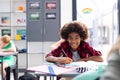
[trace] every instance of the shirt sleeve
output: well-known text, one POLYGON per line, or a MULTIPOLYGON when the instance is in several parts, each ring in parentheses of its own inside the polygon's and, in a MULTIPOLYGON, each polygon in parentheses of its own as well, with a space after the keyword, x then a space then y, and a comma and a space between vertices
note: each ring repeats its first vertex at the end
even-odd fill
POLYGON ((102 56, 102 53, 101 52, 96 50, 91 47, 93 46, 90 46, 87 42, 85 45, 85 48, 87 52, 85 52, 89 55, 87 56, 102 56))

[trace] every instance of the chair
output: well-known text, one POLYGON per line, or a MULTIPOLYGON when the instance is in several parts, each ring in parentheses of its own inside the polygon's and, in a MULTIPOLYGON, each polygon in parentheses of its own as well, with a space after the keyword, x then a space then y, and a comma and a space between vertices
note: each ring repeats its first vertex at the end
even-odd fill
POLYGON ((15 64, 11 66, 6 68, 5 71, 6 69, 6 80, 10 80, 10 76, 11 70, 13 72, 14 80, 18 80, 18 54, 13 55, 15 58, 15 64))

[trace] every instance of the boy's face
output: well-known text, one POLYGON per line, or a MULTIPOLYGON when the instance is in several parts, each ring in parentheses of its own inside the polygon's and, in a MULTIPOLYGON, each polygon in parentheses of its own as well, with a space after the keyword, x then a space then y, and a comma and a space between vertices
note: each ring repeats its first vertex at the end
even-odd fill
POLYGON ((78 33, 73 32, 69 34, 68 38, 67 42, 68 41, 70 46, 71 46, 73 50, 77 50, 77 49, 80 44, 80 40, 81 41, 80 37, 78 33))

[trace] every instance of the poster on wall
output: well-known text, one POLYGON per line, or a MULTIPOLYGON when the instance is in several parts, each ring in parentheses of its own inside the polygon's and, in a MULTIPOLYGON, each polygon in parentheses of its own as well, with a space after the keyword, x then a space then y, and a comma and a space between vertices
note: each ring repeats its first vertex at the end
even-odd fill
POLYGON ((12 36, 11 35, 11 30, 9 29, 2 29, 1 32, 1 36, 6 35, 12 36))
POLYGON ((46 19, 56 19, 56 13, 46 13, 46 19))
POLYGON ((10 18, 7 16, 2 16, 1 19, 1 24, 9 24, 10 22, 10 18))
POLYGON ((33 12, 28 14, 29 20, 36 20, 34 21, 39 20, 40 20, 40 13, 38 12, 33 12))
POLYGON ((46 2, 46 9, 56 9, 56 2, 55 1, 53 2, 46 2))
POLYGON ((16 20, 16 24, 20 25, 20 24, 24 25, 26 23, 26 19, 22 18, 17 18, 16 20))
POLYGON ((28 5, 29 9, 32 10, 40 10, 40 2, 29 2, 28 5))
POLYGON ((16 40, 26 40, 26 30, 24 29, 20 29, 16 30, 16 40))
POLYGON ((24 12, 25 11, 24 6, 20 5, 17 6, 17 11, 24 12))

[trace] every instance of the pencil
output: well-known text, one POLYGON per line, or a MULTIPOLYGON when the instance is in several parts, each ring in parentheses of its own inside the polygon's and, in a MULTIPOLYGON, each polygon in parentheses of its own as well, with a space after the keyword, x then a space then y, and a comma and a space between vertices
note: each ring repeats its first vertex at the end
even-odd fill
POLYGON ((64 50, 62 49, 63 54, 67 57, 68 57, 64 50))

